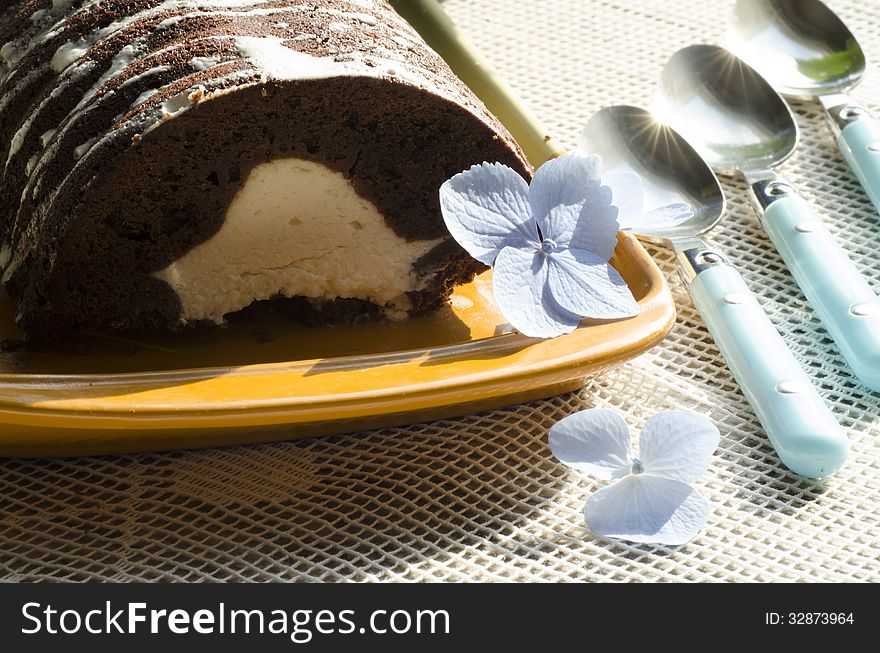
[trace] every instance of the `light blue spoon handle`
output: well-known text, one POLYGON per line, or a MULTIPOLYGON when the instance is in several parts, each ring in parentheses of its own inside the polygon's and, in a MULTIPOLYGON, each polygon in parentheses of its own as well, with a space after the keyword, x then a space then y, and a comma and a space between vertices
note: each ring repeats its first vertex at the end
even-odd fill
POLYGON ((842 429, 737 271, 727 264, 721 263, 703 269, 693 280, 690 287, 691 297, 744 394, 754 410, 782 462, 794 472, 809 477, 821 477, 832 473, 844 463, 848 452, 848 442, 842 429))
POLYGON ((874 205, 876 210, 880 213, 880 121, 869 114, 865 113, 857 120, 848 124, 841 130, 837 140, 838 146, 843 156, 867 193, 874 205))
POLYGON ((880 303, 875 293, 808 202, 795 192, 772 201, 766 208, 763 217, 764 227, 807 299, 823 322, 854 373, 865 386, 875 391, 880 390, 880 303))

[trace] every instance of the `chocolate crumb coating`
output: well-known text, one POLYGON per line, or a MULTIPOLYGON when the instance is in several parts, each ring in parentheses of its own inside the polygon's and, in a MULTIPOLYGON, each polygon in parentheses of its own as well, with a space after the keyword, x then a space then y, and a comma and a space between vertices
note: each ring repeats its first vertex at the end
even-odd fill
MULTIPOLYGON (((482 161, 501 161, 528 177, 529 167, 510 135, 384 0, 199 0, 160 1, 30 0, 0 3, 0 267, 3 284, 18 303, 17 323, 32 340, 52 339, 76 329, 174 329, 186 324, 179 294, 157 274, 217 234, 237 193, 257 166, 286 157, 312 161, 343 176, 359 196, 372 203, 395 235, 406 242, 437 241, 412 267, 421 285, 407 294, 409 314, 438 309, 456 286, 483 269, 450 238, 440 215, 438 188, 451 175, 482 161)), ((356 297, 287 299, 287 310, 300 312, 309 320, 382 316, 385 308, 356 297)))

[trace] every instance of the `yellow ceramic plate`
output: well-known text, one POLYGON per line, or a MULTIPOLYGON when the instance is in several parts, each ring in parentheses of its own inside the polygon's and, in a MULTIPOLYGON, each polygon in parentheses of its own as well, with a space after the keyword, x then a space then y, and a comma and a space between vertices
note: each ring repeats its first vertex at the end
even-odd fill
MULTIPOLYGON (((235 444, 340 432, 435 419, 551 395, 581 386, 584 380, 653 346, 665 336, 674 321, 674 309, 666 283, 648 254, 632 236, 621 235, 613 262, 636 296, 642 312, 636 317, 616 322, 585 322, 574 333, 551 340, 533 340, 512 332, 493 304, 489 273, 456 291, 449 308, 433 316, 396 323, 320 329, 297 326, 277 316, 255 323, 189 332, 170 337, 130 334, 120 338, 89 334, 66 344, 62 351, 35 353, 22 351, 0 352, 0 456, 70 455, 235 444)), ((14 336, 12 302, 0 298, 0 340, 14 336)))

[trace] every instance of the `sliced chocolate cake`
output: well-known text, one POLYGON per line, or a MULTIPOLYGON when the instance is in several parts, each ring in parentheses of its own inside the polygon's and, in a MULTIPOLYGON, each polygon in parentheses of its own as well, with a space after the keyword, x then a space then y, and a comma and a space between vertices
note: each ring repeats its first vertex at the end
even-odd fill
POLYGON ((439 307, 454 287, 482 269, 450 237, 440 216, 438 190, 445 179, 479 161, 500 161, 527 175, 528 165, 507 132, 384 0, 192 0, 188 1, 0 0, 0 267, 3 283, 18 303, 17 322, 30 338, 51 338, 75 329, 173 328, 203 321, 216 323, 257 301, 287 297, 319 314, 361 313, 398 318, 439 307))

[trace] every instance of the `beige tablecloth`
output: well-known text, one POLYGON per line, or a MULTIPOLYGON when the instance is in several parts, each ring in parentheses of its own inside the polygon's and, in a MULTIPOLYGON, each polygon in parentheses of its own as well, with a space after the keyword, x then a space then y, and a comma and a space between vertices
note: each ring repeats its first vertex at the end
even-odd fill
MULTIPOLYGON (((780 464, 674 274, 668 251, 651 250, 671 279, 680 317, 673 334, 661 345, 575 394, 460 419, 315 440, 228 449, 67 460, 0 461, 0 577, 9 580, 439 580, 458 581, 693 580, 697 581, 880 580, 880 453, 879 396, 859 386, 759 227, 740 181, 722 178, 730 203, 727 217, 711 238, 728 252, 849 432, 853 451, 845 469, 820 484, 795 477, 780 464), (595 538, 584 528, 581 505, 598 484, 557 464, 546 447, 547 427, 562 417, 590 405, 619 410, 636 430, 655 411, 683 408, 708 415, 722 430, 721 446, 699 487, 714 506, 707 527, 692 543, 678 548, 635 545, 595 538)), ((721 40, 729 3, 722 0, 446 0, 446 8, 567 146, 572 146, 583 123, 600 106, 618 102, 648 104, 664 60, 681 45, 721 40)), ((795 103, 804 143, 784 171, 821 210, 831 228, 875 287, 880 289, 880 220, 838 153, 815 105, 795 103)), ((830 0, 860 40, 872 65, 880 70, 880 2, 830 0)), ((873 68, 854 96, 880 111, 880 75, 873 68)))

